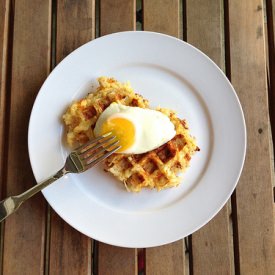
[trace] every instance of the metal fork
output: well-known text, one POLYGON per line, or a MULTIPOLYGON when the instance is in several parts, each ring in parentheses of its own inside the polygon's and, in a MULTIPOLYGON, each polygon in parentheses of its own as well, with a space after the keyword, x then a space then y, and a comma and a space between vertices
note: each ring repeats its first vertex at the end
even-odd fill
POLYGON ((122 147, 118 145, 119 141, 114 141, 116 136, 112 136, 111 133, 107 133, 90 141, 71 152, 68 156, 63 167, 55 174, 49 178, 42 182, 34 186, 21 194, 14 196, 9 197, 5 199, 0 202, 0 223, 11 214, 15 212, 21 205, 25 201, 52 183, 65 175, 69 173, 80 173, 85 171, 106 158, 122 147))

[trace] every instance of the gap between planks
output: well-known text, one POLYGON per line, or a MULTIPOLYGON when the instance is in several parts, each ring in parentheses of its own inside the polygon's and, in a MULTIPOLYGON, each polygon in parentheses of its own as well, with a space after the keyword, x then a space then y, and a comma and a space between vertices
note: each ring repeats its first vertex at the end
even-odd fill
MULTIPOLYGON (((235 274, 240 274, 239 250, 239 243, 238 226, 237 224, 238 220, 236 200, 236 191, 234 190, 230 200, 231 209, 230 222, 231 222, 230 231, 232 235, 233 250, 232 254, 233 252, 234 266, 233 264, 235 274)), ((231 68, 230 45, 230 40, 229 17, 229 11, 228 0, 224 0, 223 2, 224 10, 224 52, 225 68, 225 72, 227 77, 231 82, 231 68)))
MULTIPOLYGON (((49 41, 50 43, 49 47, 50 51, 49 52, 49 56, 48 60, 50 61, 48 67, 48 74, 53 70, 56 65, 56 61, 55 63, 56 57, 56 22, 57 0, 52 0, 51 5, 49 5, 49 23, 50 37, 49 41)), ((47 202, 46 210, 46 214, 45 235, 45 239, 44 260, 44 275, 49 275, 50 253, 50 247, 51 225, 51 211, 52 211, 50 206, 47 202)))
MULTIPOLYGON (((271 123, 270 132, 270 145, 272 149, 273 154, 272 155, 272 165, 271 170, 272 168, 273 196, 273 200, 275 203, 275 178, 274 174, 275 164, 274 162, 275 152, 274 142, 275 138, 275 0, 266 0, 265 5, 265 36, 266 54, 267 64, 268 86, 269 107, 270 125, 271 123)), ((274 220, 275 218, 275 206, 274 208, 274 220)))
MULTIPOLYGON (((275 80, 275 1, 273 0, 266 0, 265 11, 266 28, 265 35, 267 63, 268 78, 269 98, 269 107, 271 126, 273 141, 274 143, 275 135, 275 80)), ((273 146, 273 164, 274 162, 274 156, 275 152, 273 146)), ((273 168, 274 170, 274 165, 273 168)))

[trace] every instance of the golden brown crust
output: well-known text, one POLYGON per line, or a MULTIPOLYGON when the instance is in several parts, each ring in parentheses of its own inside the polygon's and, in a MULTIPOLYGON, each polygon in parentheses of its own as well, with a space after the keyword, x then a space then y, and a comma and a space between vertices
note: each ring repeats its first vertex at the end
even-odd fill
POLYGON ((183 172, 189 165, 192 155, 200 149, 197 146, 194 138, 190 136, 186 121, 183 121, 176 117, 175 113, 166 109, 158 109, 170 117, 170 119, 175 126, 176 131, 176 135, 173 139, 156 149, 143 154, 135 155, 114 154, 107 159, 105 163, 107 172, 109 171, 125 184, 126 188, 131 191, 138 192, 143 188, 155 188, 158 190, 176 186, 180 183, 180 178, 177 173, 183 172))
POLYGON ((137 106, 143 108, 149 108, 149 102, 141 96, 134 92, 129 83, 121 83, 112 78, 102 77, 98 78, 99 86, 95 93, 90 93, 84 98, 71 104, 63 116, 63 119, 67 129, 67 141, 69 146, 73 147, 79 144, 84 143, 93 137, 93 131, 92 131, 99 116, 113 101, 128 106, 137 106))
MULTIPOLYGON (((173 139, 156 149, 146 153, 136 155, 114 154, 107 158, 105 162, 105 169, 111 173, 117 178, 124 183, 128 191, 138 192, 143 188, 155 188, 159 190, 170 187, 177 186, 180 182, 179 172, 183 172, 189 165, 192 155, 199 149, 194 138, 190 135, 187 122, 178 118, 174 112, 168 109, 158 108, 158 110, 168 116, 175 127, 176 135, 173 139)), ((100 85, 95 93, 91 93, 85 98, 72 104, 63 116, 65 124, 67 128, 67 141, 70 146, 84 143, 88 140, 93 137, 93 129, 100 114, 113 102, 117 102, 129 106, 136 106, 142 108, 148 108, 149 104, 147 100, 133 91, 129 84, 122 84, 112 78, 102 77, 98 79, 100 85)))

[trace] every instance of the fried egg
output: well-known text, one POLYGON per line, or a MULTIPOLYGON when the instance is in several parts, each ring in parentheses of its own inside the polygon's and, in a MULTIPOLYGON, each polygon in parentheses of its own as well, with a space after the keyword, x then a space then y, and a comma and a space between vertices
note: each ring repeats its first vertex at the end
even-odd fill
POLYGON ((136 107, 131 107, 119 104, 114 102, 102 112, 97 121, 94 130, 94 135, 99 136, 111 132, 119 141, 120 148, 116 153, 133 154, 139 154, 147 152, 157 148, 172 139, 176 133, 174 125, 167 116, 160 112, 155 110, 136 107))

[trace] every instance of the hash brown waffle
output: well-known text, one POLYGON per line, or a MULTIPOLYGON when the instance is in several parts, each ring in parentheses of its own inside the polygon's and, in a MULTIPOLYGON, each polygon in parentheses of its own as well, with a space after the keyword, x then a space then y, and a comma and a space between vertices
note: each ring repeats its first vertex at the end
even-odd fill
POLYGON ((99 86, 96 91, 96 92, 88 94, 85 98, 75 102, 69 107, 63 117, 63 119, 67 129, 67 142, 70 147, 74 147, 77 145, 85 143, 93 137, 93 130, 100 114, 114 101, 123 105, 144 108, 148 108, 149 106, 148 100, 145 99, 140 95, 134 92, 129 83, 121 83, 111 78, 101 77, 98 78, 99 86))
MULTIPOLYGON (((105 161, 105 170, 108 171, 125 184, 128 191, 138 192, 143 188, 155 188, 158 190, 176 186, 180 183, 179 173, 184 171, 189 165, 192 155, 199 149, 194 138, 190 135, 187 122, 176 117, 175 113, 169 109, 159 108, 158 110, 168 116, 175 127, 176 135, 173 139, 156 149, 143 154, 134 154, 130 155, 122 154, 114 154, 108 157, 105 161)), ((93 137, 93 130, 99 116, 113 101, 128 106, 133 106, 143 108, 149 108, 149 102, 140 95, 134 92, 129 83, 123 84, 111 78, 101 77, 98 79, 99 85, 95 93, 88 94, 87 97, 76 102, 71 105, 66 112, 63 117, 67 130, 67 142, 72 147, 78 144, 83 144, 93 137)))
POLYGON ((124 182, 125 186, 129 191, 138 192, 143 188, 155 188, 158 190, 176 186, 180 183, 179 173, 184 171, 189 165, 192 155, 199 150, 196 144, 195 139, 190 136, 187 124, 185 120, 181 120, 177 118, 174 112, 169 109, 157 109, 167 115, 175 126, 176 135, 173 139, 156 149, 143 154, 132 155, 114 154, 107 158, 105 163, 106 167, 106 170, 110 172, 121 181, 124 182))

